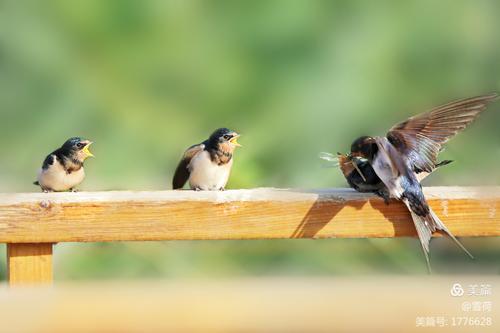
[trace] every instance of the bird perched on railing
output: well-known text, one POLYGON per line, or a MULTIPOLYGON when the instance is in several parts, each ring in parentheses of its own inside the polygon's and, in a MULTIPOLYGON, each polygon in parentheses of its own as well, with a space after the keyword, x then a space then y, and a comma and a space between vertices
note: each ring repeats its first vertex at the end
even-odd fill
MULTIPOLYGON (((361 192, 373 192, 383 197, 387 201, 390 197, 403 201, 410 211, 426 260, 427 265, 430 272, 429 251, 429 244, 433 232, 442 231, 447 235, 472 258, 472 256, 447 228, 429 206, 424 196, 420 182, 423 178, 440 166, 449 163, 450 161, 437 162, 437 157, 444 143, 475 120, 480 113, 485 110, 488 104, 497 98, 498 94, 491 94, 455 101, 435 108, 429 111, 410 118, 392 127, 385 137, 375 136, 363 136, 355 140, 351 146, 351 151, 348 155, 338 154, 339 165, 350 186, 361 192)), ((321 157, 331 159, 331 156, 324 155, 321 157)))
MULTIPOLYGON (((383 198, 385 203, 389 204, 390 195, 385 185, 379 177, 367 159, 355 159, 349 154, 343 154, 339 152, 335 155, 329 153, 321 152, 319 157, 329 162, 333 162, 330 166, 339 167, 351 188, 363 193, 373 193, 383 198)), ((419 182, 422 182, 432 172, 425 172, 419 169, 415 170, 416 176, 419 182)), ((435 165, 432 171, 433 172, 440 167, 454 162, 450 160, 443 160, 435 165)))
POLYGON ((69 139, 59 148, 48 155, 45 159, 34 184, 40 186, 44 192, 61 191, 75 191, 75 187, 79 185, 85 178, 85 174, 83 165, 85 160, 89 157, 95 156, 89 151, 89 147, 93 142, 78 137, 74 137, 69 139))
POLYGON ((241 147, 237 140, 240 136, 239 134, 226 128, 220 128, 213 132, 207 140, 199 144, 192 146, 185 151, 176 169, 172 183, 173 189, 181 189, 188 181, 191 189, 196 190, 224 190, 229 178, 233 162, 233 154, 236 147, 241 147))

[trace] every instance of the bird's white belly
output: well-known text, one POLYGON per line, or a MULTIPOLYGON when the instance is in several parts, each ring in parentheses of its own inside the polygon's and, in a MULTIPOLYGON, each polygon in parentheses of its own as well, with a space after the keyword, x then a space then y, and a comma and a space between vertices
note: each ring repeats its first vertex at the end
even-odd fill
POLYGON ((83 167, 76 171, 72 172, 68 174, 60 164, 56 161, 45 170, 40 169, 37 179, 42 188, 46 189, 50 189, 54 191, 66 191, 80 184, 83 180, 85 176, 84 168, 83 167))
POLYGON ((207 151, 203 151, 194 157, 191 161, 189 167, 190 171, 189 184, 192 189, 198 188, 202 190, 218 190, 225 187, 229 178, 232 164, 232 160, 228 163, 220 166, 212 162, 209 154, 207 151))

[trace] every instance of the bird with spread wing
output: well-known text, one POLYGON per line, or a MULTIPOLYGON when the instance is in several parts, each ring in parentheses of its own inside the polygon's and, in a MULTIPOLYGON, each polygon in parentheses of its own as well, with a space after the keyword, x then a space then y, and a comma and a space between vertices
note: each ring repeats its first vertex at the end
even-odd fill
MULTIPOLYGON (((361 192, 372 192, 382 197, 388 202, 389 197, 403 201, 410 211, 426 260, 427 265, 430 272, 429 251, 429 245, 433 232, 441 231, 448 235, 456 244, 472 258, 471 254, 454 236, 429 206, 422 191, 420 181, 437 168, 452 161, 446 161, 438 162, 438 156, 444 144, 474 121, 487 106, 498 97, 496 93, 454 101, 432 109, 427 112, 414 116, 392 127, 386 136, 363 136, 352 142, 350 154, 343 154, 339 153, 336 159, 350 186, 361 192)), ((319 157, 332 161, 333 155, 323 153, 319 157)))

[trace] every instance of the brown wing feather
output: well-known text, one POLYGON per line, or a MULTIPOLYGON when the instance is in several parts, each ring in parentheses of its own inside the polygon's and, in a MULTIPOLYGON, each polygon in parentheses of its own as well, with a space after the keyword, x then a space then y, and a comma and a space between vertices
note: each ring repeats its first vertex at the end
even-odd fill
POLYGON ((487 106, 491 102, 497 98, 497 94, 487 95, 464 99, 452 102, 435 108, 429 111, 410 118, 392 127, 386 136, 399 151, 407 156, 415 167, 421 170, 429 172, 433 170, 437 161, 437 156, 442 148, 443 144, 460 131, 466 128, 487 106))
POLYGON ((189 178, 190 173, 188 167, 191 160, 195 156, 200 152, 204 150, 205 146, 203 143, 192 146, 185 151, 182 158, 177 167, 172 181, 172 185, 173 189, 181 189, 185 184, 189 178))

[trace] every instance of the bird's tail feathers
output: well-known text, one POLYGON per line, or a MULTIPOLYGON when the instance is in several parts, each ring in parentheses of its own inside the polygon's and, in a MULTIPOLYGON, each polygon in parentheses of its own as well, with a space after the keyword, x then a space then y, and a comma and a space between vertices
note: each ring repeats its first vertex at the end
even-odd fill
POLYGON ((466 249, 463 245, 449 230, 429 206, 430 211, 428 216, 432 222, 435 229, 438 230, 445 232, 455 243, 458 247, 459 247, 472 259, 474 259, 473 255, 466 249))
POLYGON ((425 256, 427 267, 430 274, 431 270, 429 256, 430 249, 429 244, 433 233, 437 230, 442 231, 448 235, 456 244, 459 247, 471 258, 474 259, 472 255, 456 238, 449 230, 429 206, 429 214, 426 216, 420 216, 416 214, 412 211, 408 200, 405 199, 404 202, 408 208, 410 212, 425 256))
POLYGON ((38 181, 34 181, 33 184, 37 186, 39 186, 40 185, 38 181))
POLYGON ((407 206, 411 214, 418 236, 426 261, 427 268, 429 273, 432 273, 431 269, 429 256, 430 248, 429 250, 430 238, 431 240, 433 230, 425 220, 424 218, 414 213, 411 209, 407 200, 404 200, 404 202, 407 206))

